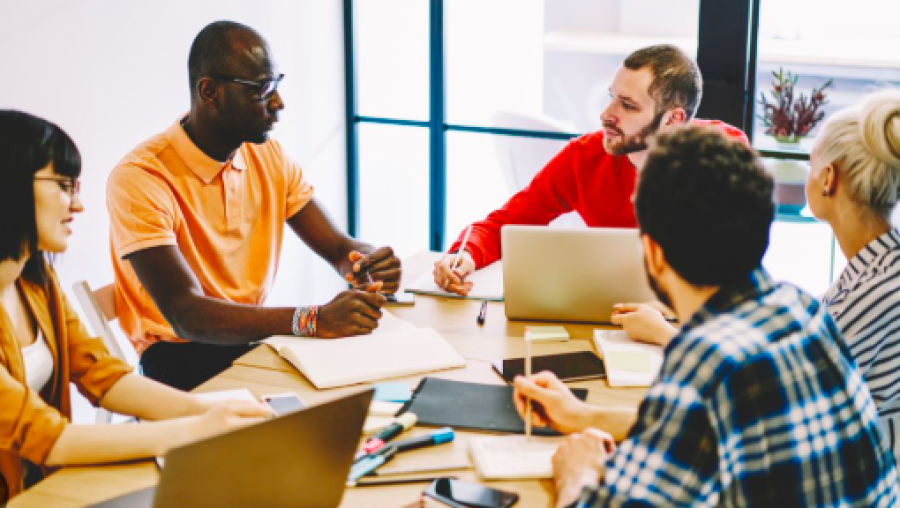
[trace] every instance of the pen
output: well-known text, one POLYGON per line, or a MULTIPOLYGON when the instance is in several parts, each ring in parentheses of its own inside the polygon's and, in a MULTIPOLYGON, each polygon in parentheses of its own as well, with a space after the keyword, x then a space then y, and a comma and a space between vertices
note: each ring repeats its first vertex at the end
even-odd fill
POLYGON ((453 441, 455 436, 453 429, 449 427, 444 427, 428 435, 421 436, 404 440, 396 441, 389 446, 395 448, 397 452, 401 452, 428 446, 436 445, 453 441))
MULTIPOLYGON (((526 440, 531 437, 532 425, 531 421, 532 411, 532 402, 530 398, 526 398, 525 425, 525 430, 526 440)), ((531 340, 526 335, 525 340, 526 347, 525 370, 525 377, 527 378, 531 376, 532 364, 531 340)))
POLYGON ((479 313, 477 317, 477 324, 482 325, 485 323, 487 308, 488 303, 486 300, 482 302, 479 313))
POLYGON ((472 224, 467 229, 459 249, 456 254, 454 261, 451 267, 452 270, 456 270, 461 260, 462 254, 467 244, 470 235, 472 230, 472 224))
POLYGON ((348 482, 354 483, 361 477, 373 471, 391 459, 396 452, 396 448, 390 447, 386 452, 375 455, 371 455, 366 457, 352 466, 349 475, 348 482))
POLYGON ((432 482, 437 479, 444 478, 456 479, 456 477, 440 476, 423 476, 411 478, 395 479, 384 479, 379 477, 365 476, 366 477, 359 478, 356 483, 348 483, 347 486, 354 487, 376 486, 383 485, 405 484, 414 483, 432 482))
POLYGON ((389 441, 404 431, 412 427, 417 421, 417 415, 407 412, 398 417, 396 421, 378 433, 367 441, 362 449, 366 452, 370 454, 383 446, 389 441))
POLYGON ((361 451, 355 458, 355 463, 358 463, 367 457, 379 454, 401 452, 428 446, 436 445, 453 441, 455 436, 453 429, 449 427, 445 427, 436 431, 431 434, 394 442, 390 444, 385 444, 371 451, 361 451))

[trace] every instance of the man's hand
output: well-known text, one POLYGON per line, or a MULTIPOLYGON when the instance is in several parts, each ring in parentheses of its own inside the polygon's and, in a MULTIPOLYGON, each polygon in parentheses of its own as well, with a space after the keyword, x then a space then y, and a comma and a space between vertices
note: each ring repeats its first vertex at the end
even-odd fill
POLYGON ((531 412, 532 424, 536 426, 550 426, 559 432, 567 434, 584 430, 590 423, 591 410, 589 406, 580 400, 551 372, 545 371, 528 378, 517 376, 514 380, 514 402, 519 415, 524 418, 526 398, 530 398, 533 403, 537 403, 540 407, 531 412))
POLYGON ((316 333, 317 337, 330 338, 343 337, 367 334, 376 328, 382 314, 380 309, 385 305, 386 299, 381 293, 350 290, 338 294, 331 302, 319 308, 316 333))
POLYGON ((444 255, 440 260, 435 263, 433 272, 435 284, 445 290, 465 296, 470 292, 473 286, 472 282, 467 282, 466 278, 475 271, 475 264, 471 256, 468 251, 462 250, 459 264, 454 270, 453 265, 457 257, 455 253, 444 255))
POLYGON ((367 255, 354 251, 350 252, 349 259, 352 264, 352 271, 345 274, 345 279, 357 289, 364 289, 370 292, 377 292, 394 293, 399 289, 401 273, 401 263, 390 247, 382 247, 367 255))
POLYGON ((651 303, 626 303, 614 305, 614 309, 611 318, 612 323, 622 326, 631 339, 666 346, 677 332, 677 328, 666 321, 667 317, 671 318, 673 315, 670 310, 661 304, 655 302, 651 303))
POLYGON ((596 486, 601 476, 605 471, 605 464, 608 457, 615 449, 615 442, 610 434, 594 428, 587 428, 583 433, 569 435, 565 442, 559 446, 553 458, 554 479, 557 493, 557 507, 565 507, 577 500, 584 486, 596 486))

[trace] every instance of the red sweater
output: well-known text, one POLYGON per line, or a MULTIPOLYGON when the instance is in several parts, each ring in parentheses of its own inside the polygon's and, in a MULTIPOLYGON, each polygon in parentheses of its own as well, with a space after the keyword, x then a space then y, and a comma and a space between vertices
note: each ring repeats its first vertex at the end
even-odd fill
MULTIPOLYGON (((484 220, 474 223, 466 249, 470 252, 477 267, 481 268, 501 258, 500 229, 506 224, 531 225, 545 225, 566 212, 577 211, 588 227, 605 227, 636 228, 637 224, 632 198, 636 186, 637 171, 626 156, 611 156, 603 148, 603 132, 599 131, 574 139, 537 174, 529 185, 515 195, 501 208, 493 212, 484 220)), ((725 123, 711 120, 693 120, 694 124, 716 125, 729 136, 749 144, 743 132, 725 123)), ((463 232, 448 252, 455 252, 460 248, 463 232)))

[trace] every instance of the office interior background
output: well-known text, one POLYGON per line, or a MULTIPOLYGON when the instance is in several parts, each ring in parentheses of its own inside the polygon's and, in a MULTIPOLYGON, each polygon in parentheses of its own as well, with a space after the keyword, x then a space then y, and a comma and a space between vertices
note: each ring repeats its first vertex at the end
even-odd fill
MULTIPOLYGON (((95 288, 113 281, 104 190, 109 170, 134 146, 171 125, 190 107, 186 63, 190 41, 206 23, 229 18, 255 27, 269 42, 284 78, 280 91, 286 105, 274 135, 303 168, 335 222, 370 243, 392 245, 402 258, 424 249, 445 249, 465 226, 503 204, 571 136, 599 129, 612 75, 623 58, 637 48, 661 42, 675 43, 697 57, 708 83, 700 117, 724 119, 745 129, 781 182, 784 199, 764 264, 776 278, 792 281, 815 294, 822 294, 846 263, 827 225, 815 222, 795 197, 816 129, 797 146, 778 145, 757 119, 759 95, 771 89, 771 72, 783 68, 799 76, 798 91, 807 92, 833 78, 825 116, 880 88, 900 86, 900 33, 896 29, 900 3, 891 0, 549 0, 130 0, 4 0, 0 5, 0 108, 16 108, 53 120, 71 134, 83 154, 82 197, 86 210, 76 221, 68 252, 56 262, 64 288, 85 279, 95 288)), ((268 306, 326 302, 344 286, 332 270, 289 232, 268 306)), ((94 415, 82 402, 75 421, 89 421, 94 415)), ((578 217, 562 217, 558 225, 579 227, 578 217)))

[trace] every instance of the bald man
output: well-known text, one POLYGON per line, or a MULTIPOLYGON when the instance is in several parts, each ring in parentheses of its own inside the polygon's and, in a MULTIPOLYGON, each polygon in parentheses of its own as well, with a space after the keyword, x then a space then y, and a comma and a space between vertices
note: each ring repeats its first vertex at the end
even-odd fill
POLYGON ((313 188, 300 168, 269 135, 285 105, 277 89, 282 79, 268 45, 259 33, 237 22, 219 21, 206 26, 194 39, 188 60, 191 109, 168 129, 133 149, 112 171, 107 188, 117 305, 120 321, 138 353, 146 376, 187 391, 227 368, 255 342, 272 335, 331 338, 370 333, 376 326, 387 294, 398 290, 401 264, 388 246, 378 249, 348 237, 336 227, 314 197, 313 188), (340 293, 330 303, 283 308, 260 307, 276 275, 285 222, 312 249, 355 287, 340 293))

